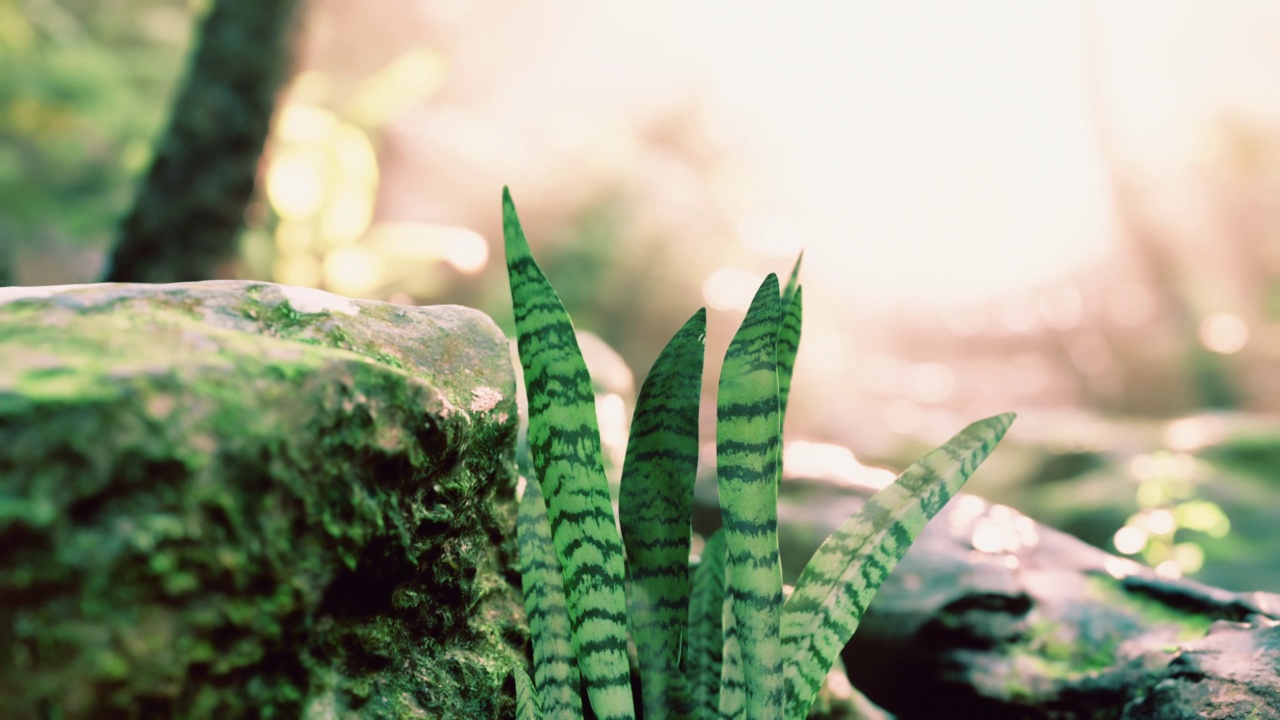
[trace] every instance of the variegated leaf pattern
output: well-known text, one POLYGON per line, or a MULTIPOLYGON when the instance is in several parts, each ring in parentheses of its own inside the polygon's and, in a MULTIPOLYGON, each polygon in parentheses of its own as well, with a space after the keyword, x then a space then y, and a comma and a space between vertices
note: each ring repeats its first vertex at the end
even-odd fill
POLYGON ((699 562, 694 570, 691 585, 687 633, 684 647, 685 669, 692 705, 692 717, 696 720, 714 720, 719 717, 719 697, 724 639, 723 626, 725 583, 725 542, 723 530, 719 530, 706 539, 699 562))
POLYGON ((572 644, 572 635, 564 592, 561 568, 556 558, 544 501, 538 482, 534 479, 527 479, 517 518, 517 537, 525 610, 530 627, 533 649, 534 679, 543 716, 551 720, 581 720, 583 713, 580 694, 581 682, 572 644))
MULTIPOLYGON (((717 470, 719 495, 727 549, 726 615, 725 630, 726 656, 734 642, 741 654, 746 716, 754 720, 781 720, 783 694, 781 630, 782 581, 777 534, 777 491, 779 474, 780 444, 777 368, 777 337, 781 321, 781 304, 777 277, 771 273, 760 286, 740 327, 727 350, 720 377, 717 413, 717 470)), ((725 709, 731 687, 722 687, 721 707, 725 709)))
POLYGON ((635 718, 627 653, 623 552, 604 471, 591 381, 580 352, 571 321, 561 301, 532 256, 508 191, 504 189, 503 206, 504 236, 519 354, 524 373, 529 407, 528 437, 532 462, 545 495, 552 537, 563 574, 574 647, 580 670, 586 680, 591 707, 601 720, 621 720, 635 718))
POLYGON ((517 720, 543 720, 540 710, 537 696, 529 677, 522 668, 515 668, 514 674, 516 689, 517 720))
POLYGON ((1011 412, 973 423, 904 472, 892 484, 875 494, 862 508, 827 539, 805 568, 784 608, 782 637, 786 654, 785 671, 787 719, 804 720, 822 682, 841 650, 848 642, 878 588, 926 524, 958 490, 1002 438, 1015 417, 1011 412))
POLYGON ((784 425, 795 360, 797 355, 800 338, 802 313, 801 288, 798 281, 803 252, 797 259, 781 297, 782 311, 782 324, 779 330, 778 343, 778 374, 780 426, 784 425))
POLYGON ((699 406, 706 324, 706 310, 698 310, 673 337, 656 360, 644 382, 637 400, 621 478, 619 512, 631 581, 631 594, 628 602, 641 679, 643 713, 646 720, 663 720, 687 712, 687 698, 678 668, 682 636, 688 619, 690 543, 693 489, 697 471, 699 406))
MULTIPOLYGON (((717 720, 752 720, 747 708, 748 700, 748 691, 741 645, 737 629, 738 619, 727 595, 722 605, 723 644, 722 648, 719 702, 717 720)), ((728 589, 728 568, 726 568, 726 593, 728 589)))

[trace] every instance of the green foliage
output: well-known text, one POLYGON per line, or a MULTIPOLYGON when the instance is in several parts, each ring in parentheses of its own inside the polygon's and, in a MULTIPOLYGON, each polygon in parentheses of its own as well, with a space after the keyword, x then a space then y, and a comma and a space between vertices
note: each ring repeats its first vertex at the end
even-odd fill
POLYGON ((780 627, 783 596, 781 567, 777 534, 777 499, 781 446, 778 393, 777 336, 782 316, 777 278, 770 274, 759 289, 742 324, 726 353, 719 386, 716 439, 718 485, 727 553, 724 640, 728 657, 734 664, 741 663, 741 672, 724 672, 719 702, 721 715, 768 719, 781 718, 783 660, 780 627))
POLYGON ((600 718, 635 717, 626 650, 628 619, 635 643, 645 718, 735 718, 803 720, 821 685, 881 584, 921 530, 988 455, 1013 421, 1011 412, 974 423, 903 473, 832 534, 806 567, 791 598, 784 603, 777 531, 782 425, 802 323, 798 262, 784 291, 773 274, 765 278, 726 353, 717 400, 717 468, 723 529, 709 537, 695 566, 689 564, 693 483, 696 475, 705 314, 701 309, 674 335, 645 380, 638 399, 620 487, 620 539, 603 474, 590 380, 564 306, 532 258, 509 194, 504 191, 504 228, 518 345, 528 393, 530 450, 536 477, 529 479, 518 524, 524 594, 534 642, 534 680, 516 672, 519 717, 573 720, 582 717, 575 664, 581 669, 592 711, 600 718), (623 602, 623 539, 632 584, 623 602))
POLYGON ((529 402, 529 441, 532 464, 547 499, 547 511, 556 557, 563 571, 567 611, 572 629, 572 645, 581 671, 586 680, 591 705, 600 720, 635 717, 627 649, 623 553, 604 470, 591 381, 570 320, 557 294, 532 258, 509 193, 504 193, 504 235, 518 345, 529 402))
POLYGON ((698 410, 701 393, 701 373, 706 321, 705 310, 699 310, 676 334, 657 359, 638 397, 623 470, 619 502, 619 511, 631 580, 629 610, 638 657, 646 717, 661 717, 656 709, 670 702, 684 708, 688 697, 679 668, 682 638, 686 626, 690 593, 688 563, 690 552, 693 487, 698 458, 698 410))
POLYGON ((573 648, 560 565, 555 556, 546 508, 539 485, 530 480, 520 502, 517 527, 521 576, 526 579, 524 596, 526 613, 533 636, 540 638, 533 651, 534 670, 537 686, 541 691, 540 703, 550 717, 581 717, 580 676, 573 648))
POLYGON ((154 138, 168 112, 168 95, 182 69, 193 12, 188 3, 171 0, 130 0, 116 5, 79 0, 56 3, 22 3, 0 0, 0 81, 0 228, 19 231, 11 234, 104 242, 129 200, 134 178, 146 167, 154 138))

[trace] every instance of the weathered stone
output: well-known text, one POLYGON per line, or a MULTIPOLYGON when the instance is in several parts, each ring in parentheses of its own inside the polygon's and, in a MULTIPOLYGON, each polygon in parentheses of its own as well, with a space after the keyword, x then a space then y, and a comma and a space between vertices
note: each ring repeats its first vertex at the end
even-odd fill
MULTIPOLYGON (((1229 592, 1190 581, 1161 579, 1150 569, 1102 551, 1005 507, 960 494, 929 524, 881 588, 843 656, 853 686, 898 718, 975 717, 1002 719, 1070 719, 1163 720, 1167 718, 1213 717, 1225 720, 1280 717, 1280 594, 1229 592)), ((825 537, 864 503, 872 488, 787 477, 780 486, 780 540, 785 577, 794 579, 825 537)), ((718 524, 711 479, 701 478, 696 495, 695 529, 707 533, 718 524)))
POLYGON ((1216 622, 1203 639, 1182 645, 1177 657, 1169 664, 1148 694, 1125 709, 1123 720, 1193 720, 1197 718, 1209 718, 1213 720, 1280 720, 1280 626, 1273 620, 1258 618, 1250 623, 1216 622))
POLYGON ((513 567, 515 394, 507 341, 487 316, 462 307, 415 308, 346 299, 315 291, 254 282, 219 281, 170 285, 100 285, 0 290, 0 717, 380 717, 480 718, 511 714, 508 676, 527 641, 513 567))

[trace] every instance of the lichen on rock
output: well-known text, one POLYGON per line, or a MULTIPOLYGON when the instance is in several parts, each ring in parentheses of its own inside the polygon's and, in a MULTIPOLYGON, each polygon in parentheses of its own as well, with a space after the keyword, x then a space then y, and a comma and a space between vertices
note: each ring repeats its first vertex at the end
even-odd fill
POLYGON ((527 640, 513 570, 515 391, 506 338, 486 316, 464 307, 403 307, 258 282, 215 281, 156 286, 115 284, 5 290, 0 296, 0 648, 0 717, 311 717, 316 718, 495 717, 511 711, 504 685, 527 640))

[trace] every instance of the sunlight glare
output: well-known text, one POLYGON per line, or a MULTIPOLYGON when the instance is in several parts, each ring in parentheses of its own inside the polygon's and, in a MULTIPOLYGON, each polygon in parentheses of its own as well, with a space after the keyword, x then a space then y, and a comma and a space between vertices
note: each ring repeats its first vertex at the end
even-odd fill
POLYGON ((327 289, 333 293, 350 297, 366 297, 384 282, 384 271, 376 255, 364 247, 356 245, 338 247, 326 255, 322 263, 324 280, 327 289))
POLYGON ((1081 12, 1072 5, 1007 3, 960 8, 935 0, 927 12, 894 4, 752 7, 749 12, 723 1, 696 5, 693 35, 705 50, 714 92, 765 141, 761 159, 774 196, 785 200, 778 210, 808 230, 803 241, 815 270, 856 298, 871 295, 937 302, 990 298, 1059 278, 1102 255, 1111 246, 1109 192, 1090 113, 1081 12))
POLYGON ((274 127, 275 134, 285 142, 302 144, 321 143, 328 139, 334 131, 339 122, 334 114, 323 108, 308 104, 294 102, 285 104, 278 111, 274 127))
POLYGON ((401 111, 430 99, 443 85, 447 76, 447 67, 444 56, 440 52, 424 47, 419 47, 404 54, 367 78, 361 83, 350 103, 350 111, 357 121, 367 127, 383 125, 401 111))
POLYGON ((865 465, 858 461, 853 452, 845 447, 827 443, 804 441, 794 441, 786 444, 784 450, 784 466, 787 476, 830 480, 882 490, 894 481, 895 475, 889 470, 865 465))
POLYGON ((323 206, 329 165, 328 159, 322 149, 314 147, 300 147, 279 151, 271 159, 266 172, 266 193, 273 207, 280 216, 288 220, 298 220, 312 217, 323 206))
POLYGON ((313 256, 309 254, 282 254, 276 261, 273 267, 273 279, 281 284, 305 287, 314 287, 319 284, 321 277, 321 266, 319 261, 313 256))
POLYGON ((471 229, 459 226, 427 223, 395 222, 384 222, 376 225, 370 230, 367 240, 370 245, 386 255, 401 260, 420 262, 447 262, 460 272, 467 274, 477 273, 485 267, 489 258, 489 247, 483 236, 471 229))

